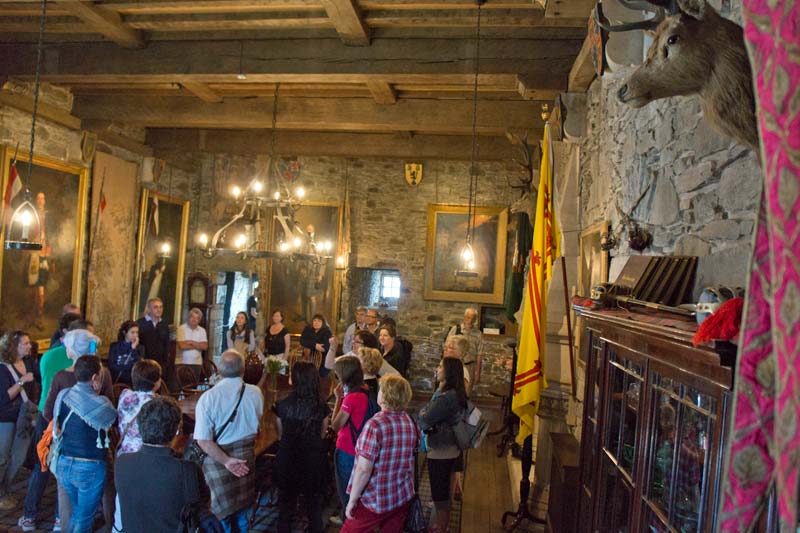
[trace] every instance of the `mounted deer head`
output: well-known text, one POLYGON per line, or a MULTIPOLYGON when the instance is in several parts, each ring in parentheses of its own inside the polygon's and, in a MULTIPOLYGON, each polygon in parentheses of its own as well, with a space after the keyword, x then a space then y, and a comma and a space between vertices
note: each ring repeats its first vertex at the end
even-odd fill
POLYGON ((661 98, 683 95, 700 94, 704 116, 721 132, 754 149, 758 146, 752 76, 741 27, 722 17, 703 0, 651 0, 647 2, 632 0, 618 0, 626 7, 633 9, 646 9, 655 13, 653 18, 638 23, 611 25, 603 18, 601 2, 597 4, 596 16, 598 24, 607 31, 650 30, 655 32, 654 40, 647 53, 645 62, 622 84, 617 94, 620 101, 637 108, 661 98))

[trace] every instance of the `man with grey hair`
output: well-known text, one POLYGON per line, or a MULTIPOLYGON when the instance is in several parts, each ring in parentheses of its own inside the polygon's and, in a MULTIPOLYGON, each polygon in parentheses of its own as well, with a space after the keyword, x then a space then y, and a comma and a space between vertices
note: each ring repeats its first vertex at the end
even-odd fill
POLYGON ((351 352, 353 339, 356 331, 367 329, 366 319, 367 309, 365 306, 357 306, 356 311, 355 322, 348 327, 345 333, 343 343, 343 353, 347 354, 351 352))
POLYGON ((203 380, 203 356, 202 352, 208 350, 208 344, 206 330, 200 324, 203 318, 203 314, 201 310, 197 308, 192 308, 189 312, 188 321, 177 328, 177 340, 176 369, 180 367, 186 367, 190 369, 194 375, 198 383, 203 380))
POLYGON ((480 380, 481 368, 482 334, 477 324, 478 316, 478 312, 474 307, 469 307, 465 309, 463 322, 450 328, 445 343, 446 347, 450 339, 457 336, 463 336, 469 343, 469 349, 462 358, 464 364, 470 375, 470 382, 473 389, 480 380))
POLYGON ((211 510, 222 522, 227 532, 246 532, 248 528, 247 512, 255 498, 255 456, 254 451, 255 439, 263 412, 264 400, 261 390, 253 385, 245 384, 243 377, 245 362, 241 354, 234 350, 227 350, 221 356, 219 371, 222 378, 218 383, 199 398, 196 408, 196 421, 194 436, 201 448, 208 454, 203 463, 202 467, 211 495, 211 510))

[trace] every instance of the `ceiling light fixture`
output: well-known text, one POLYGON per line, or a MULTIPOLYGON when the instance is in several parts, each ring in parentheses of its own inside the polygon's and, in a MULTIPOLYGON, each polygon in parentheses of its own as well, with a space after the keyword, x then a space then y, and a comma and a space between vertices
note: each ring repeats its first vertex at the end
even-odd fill
POLYGON ((24 182, 16 171, 17 149, 11 163, 11 173, 9 177, 9 186, 13 191, 13 180, 19 179, 22 193, 22 201, 16 208, 9 219, 4 240, 4 246, 6 250, 43 250, 43 232, 38 208, 32 204, 30 190, 34 160, 35 137, 40 85, 42 56, 47 12, 47 0, 42 0, 36 60, 31 128, 27 175, 24 182))
POLYGON ((275 85, 271 131, 270 160, 265 179, 254 178, 244 190, 238 186, 231 187, 231 194, 240 210, 209 239, 206 233, 199 234, 197 241, 204 256, 210 258, 220 253, 236 254, 243 258, 271 258, 310 261, 316 263, 323 263, 332 258, 333 244, 329 241, 315 242, 315 236, 301 229, 295 219, 295 214, 302 206, 301 200, 306 196, 306 190, 298 184, 292 192, 290 179, 278 171, 275 150, 279 96, 279 84, 275 85), (273 220, 277 221, 276 230, 281 236, 273 240, 276 244, 274 249, 266 242, 257 238, 257 222, 273 220), (224 245, 228 230, 240 229, 244 225, 244 232, 237 232, 228 245, 224 245))
POLYGON ((461 251, 460 258, 461 268, 455 271, 455 276, 473 277, 477 276, 475 257, 473 245, 477 198, 478 169, 479 147, 477 136, 477 115, 478 89, 480 66, 481 20, 481 8, 485 0, 477 0, 477 13, 475 57, 475 70, 473 88, 472 144, 471 160, 469 171, 469 187, 468 214, 465 240, 465 244, 461 251))

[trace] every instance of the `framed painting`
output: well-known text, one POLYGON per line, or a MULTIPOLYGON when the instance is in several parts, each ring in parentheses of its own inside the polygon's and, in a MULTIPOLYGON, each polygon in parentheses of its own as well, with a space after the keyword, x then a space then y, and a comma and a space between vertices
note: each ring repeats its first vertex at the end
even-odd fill
MULTIPOLYGON (((271 262, 268 299, 265 314, 269 314, 274 309, 282 310, 284 323, 292 334, 300 334, 306 325, 310 323, 314 314, 321 313, 325 318, 334 333, 338 317, 338 296, 339 284, 335 282, 335 260, 331 259, 322 264, 317 264, 303 260, 273 259, 271 262)), ((336 245, 331 254, 334 258, 341 247, 340 237, 341 211, 339 204, 311 203, 304 203, 295 214, 295 219, 300 228, 304 229, 316 242, 330 241, 336 245)), ((283 233, 275 220, 270 233, 273 242, 272 249, 277 249, 283 233)))
POLYGON ((461 263, 461 251, 464 245, 468 218, 468 205, 428 204, 424 299, 495 304, 503 304, 504 291, 508 212, 504 206, 476 207, 473 240, 472 244, 475 257, 475 275, 467 276, 459 274, 461 263))
POLYGON ((164 307, 163 319, 172 328, 180 324, 181 320, 183 285, 190 203, 190 201, 172 197, 143 188, 140 208, 136 266, 132 315, 134 319, 144 314, 147 301, 155 296, 162 300, 164 307))
MULTIPOLYGON (((40 238, 44 247, 38 251, 17 251, 0 249, 2 272, 0 279, 0 329, 18 328, 27 331, 33 340, 38 341, 40 353, 48 348, 51 335, 57 328, 64 304, 71 302, 81 305, 82 289, 81 265, 84 254, 89 170, 81 165, 70 164, 44 157, 34 156, 30 182, 31 201, 37 209, 40 220, 40 238)), ((6 146, 2 150, 2 190, 10 192, 10 205, 3 203, 2 232, 0 238, 5 239, 6 224, 14 209, 23 201, 22 193, 14 195, 15 186, 8 186, 15 149, 6 146)), ((27 180, 29 155, 20 150, 16 155, 17 180, 27 180)))

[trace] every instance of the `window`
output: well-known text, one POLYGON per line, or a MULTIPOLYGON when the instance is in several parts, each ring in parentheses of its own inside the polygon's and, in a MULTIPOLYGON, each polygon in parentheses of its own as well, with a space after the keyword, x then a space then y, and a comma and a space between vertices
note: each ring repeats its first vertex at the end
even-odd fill
POLYGON ((400 295, 401 280, 399 276, 395 275, 383 275, 381 279, 381 298, 388 299, 398 299, 400 295))

